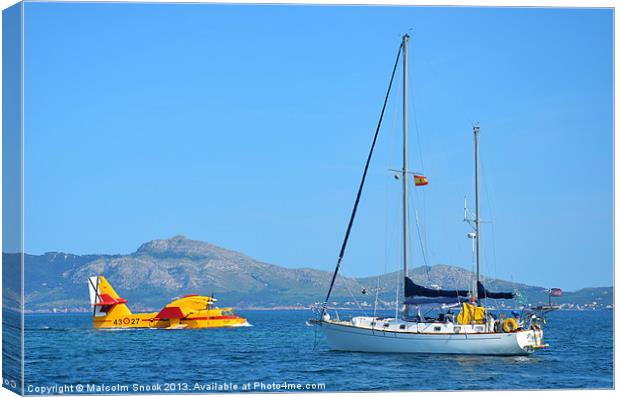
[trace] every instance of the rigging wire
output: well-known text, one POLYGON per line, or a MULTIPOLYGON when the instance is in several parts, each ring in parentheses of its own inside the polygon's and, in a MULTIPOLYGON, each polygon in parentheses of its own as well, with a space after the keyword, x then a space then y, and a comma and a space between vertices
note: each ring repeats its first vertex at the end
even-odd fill
MULTIPOLYGON (((418 157, 420 162, 420 170, 423 175, 426 175, 425 170, 421 139, 421 132, 418 121, 418 115, 416 107, 416 90, 412 89, 410 95, 411 99, 410 104, 412 112, 416 136, 416 145, 418 153, 418 157)), ((414 205, 416 220, 416 225, 418 233, 418 237, 425 267, 427 278, 430 284, 432 283, 429 270, 427 255, 425 247, 428 247, 428 237, 426 227, 422 228, 420 225, 419 212, 414 205)), ((414 203, 421 203, 422 217, 424 223, 426 220, 426 197, 423 192, 418 192, 413 181, 408 181, 411 184, 410 191, 414 191, 415 199, 414 203)), ((414 75, 410 79, 410 87, 414 86, 414 75)), ((410 61, 412 64, 415 60, 414 56, 410 61)), ((406 222, 410 222, 408 218, 406 222)))
MULTIPOLYGON (((425 244, 427 245, 426 238, 422 239, 423 234, 418 215, 418 211, 414 206, 415 213, 417 233, 419 241, 423 259, 425 269, 427 277, 429 284, 432 284, 432 281, 430 275, 427 257, 426 253, 425 244)), ((410 181, 411 189, 416 192, 416 188, 415 183, 410 181)), ((417 193, 414 193, 417 197, 417 193)))
MULTIPOLYGON (((392 184, 390 178, 383 178, 384 182, 384 201, 385 217, 384 252, 384 265, 383 274, 387 276, 393 250, 391 243, 395 240, 396 229, 392 227, 392 221, 399 216, 393 215, 391 210, 397 211, 398 206, 391 203, 392 184)), ((384 134, 386 153, 384 169, 389 170, 391 166, 390 160, 396 157, 397 149, 397 143, 393 135, 398 129, 399 121, 401 117, 401 108, 397 107, 389 113, 390 125, 387 129, 387 134, 384 134)), ((386 278, 385 287, 381 289, 385 292, 384 300, 389 303, 391 300, 387 294, 387 285, 392 284, 386 278)), ((379 290, 376 294, 374 316, 376 317, 377 308, 379 303, 379 290)), ((394 82, 395 87, 401 85, 400 74, 396 74, 394 82)), ((377 282, 378 287, 380 287, 380 280, 378 277, 377 282)))
POLYGON ((376 316, 378 301, 380 281, 380 276, 378 276, 377 279, 376 289, 375 292, 375 299, 373 313, 373 318, 377 317, 376 316))
MULTIPOLYGON (((421 130, 419 126, 418 119, 418 114, 416 108, 416 90, 411 89, 410 98, 411 96, 411 105, 414 124, 416 135, 416 140, 418 152, 419 162, 420 160, 421 171, 423 175, 426 175, 424 161, 422 146, 421 141, 421 130)), ((422 205, 422 221, 426 224, 427 215, 426 200, 426 195, 422 192, 418 195, 417 195, 422 205)), ((428 241, 427 230, 428 229, 424 228, 424 243, 428 248, 428 241)), ((415 76, 410 76, 410 87, 414 87, 414 82, 415 76)), ((415 61, 415 57, 412 56, 410 62, 412 65, 415 61)))
MULTIPOLYGON (((489 210, 491 228, 492 238, 492 250, 494 278, 497 278, 497 270, 496 247, 496 235, 495 228, 494 205, 491 200, 491 196, 489 187, 490 183, 483 183, 483 187, 487 201, 489 210)), ((482 159, 480 161, 483 180, 484 181, 488 180, 486 176, 485 168, 482 159)))
POLYGON ((426 255, 426 251, 421 237, 422 233, 420 227, 417 210, 415 211, 416 217, 416 227, 418 231, 418 238, 420 245, 421 250, 424 264, 426 271, 427 277, 429 282, 431 282, 428 263, 426 255))
MULTIPOLYGON (((420 244, 420 248, 422 255, 424 266, 425 271, 429 285, 433 283, 430 273, 430 267, 428 263, 425 246, 425 242, 422 237, 423 233, 420 224, 418 216, 418 212, 416 208, 415 212, 416 224, 418 240, 420 244)), ((415 183, 411 181, 408 182, 411 184, 411 189, 415 192, 416 190, 415 183)))
POLYGON ((346 282, 344 282, 345 287, 354 301, 358 308, 362 311, 365 316, 367 316, 367 313, 359 303, 355 296, 352 292, 348 286, 346 282))
MULTIPOLYGON (((395 301, 395 318, 398 318, 399 305, 400 287, 401 281, 403 276, 404 278, 403 272, 404 271, 399 269, 395 274, 396 274, 396 280, 395 301)), ((401 257, 402 259, 402 255, 401 253, 401 257)))
POLYGON ((346 231, 345 235, 339 254, 335 269, 328 292, 324 301, 321 316, 325 313, 328 302, 344 255, 359 203, 368 171, 369 167, 377 140, 381 125, 385 112, 394 79, 394 78, 402 49, 402 43, 399 47, 385 98, 373 139, 372 143, 365 165, 363 174, 360 183, 353 208, 346 231))
MULTIPOLYGON (((400 307, 400 292, 401 280, 404 280, 405 275, 403 267, 398 267, 396 273, 395 271, 396 277, 396 284, 394 302, 394 318, 399 318, 398 314, 400 307)), ((398 263, 403 263, 404 259, 404 255, 402 250, 399 250, 399 259, 398 263)), ((401 229, 400 234, 400 240, 404 241, 403 231, 401 229)), ((407 175, 403 175, 403 177, 407 178, 407 175)), ((404 297, 404 290, 403 295, 404 297)))
MULTIPOLYGON (((384 238, 384 269, 383 274, 387 274, 387 266, 389 261, 388 257, 389 233, 389 205, 388 184, 389 178, 384 178, 384 198, 385 218, 384 226, 385 224, 384 238)), ((377 308, 379 299, 379 295, 380 281, 381 277, 377 276, 377 281, 374 306, 373 318, 376 318, 377 308)))

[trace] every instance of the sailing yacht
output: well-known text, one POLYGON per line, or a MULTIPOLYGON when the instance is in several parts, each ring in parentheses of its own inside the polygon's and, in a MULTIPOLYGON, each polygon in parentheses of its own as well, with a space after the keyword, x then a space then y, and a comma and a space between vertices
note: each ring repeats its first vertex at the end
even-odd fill
MULTIPOLYGON (((479 143, 480 128, 477 124, 473 130, 475 151, 475 216, 471 223, 475 231, 467 236, 475 240, 476 278, 471 290, 442 290, 417 285, 408 275, 409 254, 408 247, 409 235, 408 216, 409 176, 413 175, 418 183, 420 176, 411 172, 408 167, 408 55, 409 35, 405 34, 399 47, 385 99, 344 239, 326 298, 317 314, 317 318, 309 321, 315 325, 320 326, 331 349, 343 351, 410 353, 474 354, 483 355, 525 355, 547 346, 543 343, 542 312, 524 310, 520 316, 508 317, 498 312, 494 314, 482 304, 488 299, 498 299, 507 300, 516 298, 513 292, 489 292, 480 281, 480 235, 481 227, 479 201, 479 143), (402 58, 403 86, 403 149, 402 168, 397 171, 402 184, 403 281, 399 305, 402 309, 396 317, 359 316, 346 320, 341 320, 337 313, 332 318, 327 307, 345 251, 386 107, 401 54, 402 58), (458 313, 441 309, 432 319, 421 314, 420 306, 431 304, 458 309, 458 313)), ((427 180, 423 177, 421 184, 425 184, 427 180)))

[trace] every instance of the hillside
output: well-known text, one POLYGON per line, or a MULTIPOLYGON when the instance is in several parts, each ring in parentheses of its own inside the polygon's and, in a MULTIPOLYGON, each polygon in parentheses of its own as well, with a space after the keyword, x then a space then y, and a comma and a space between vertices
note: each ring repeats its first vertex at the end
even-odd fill
MULTIPOLYGON (((99 274, 105 275, 122 297, 129 300, 130 307, 135 310, 158 309, 176 296, 189 293, 215 294, 222 304, 239 308, 295 306, 302 307, 323 300, 331 279, 331 273, 308 268, 292 269, 258 261, 244 254, 199 241, 191 240, 182 235, 171 238, 147 242, 130 255, 76 255, 58 252, 25 256, 25 287, 26 307, 27 311, 66 310, 87 310, 88 304, 87 277, 99 274)), ((387 305, 394 301, 396 272, 379 276, 355 279, 339 277, 332 298, 340 305, 353 301, 352 293, 358 301, 370 304, 374 301, 374 292, 379 286, 379 299, 387 305)), ((413 269, 413 279, 424 286, 438 286, 442 288, 467 288, 468 280, 472 280, 471 272, 455 266, 435 265, 428 268, 413 269)), ((563 297, 554 299, 556 303, 568 302, 580 304, 596 301, 603 305, 612 304, 614 290, 610 288, 591 288, 565 293, 563 297)), ((544 288, 501 280, 485 279, 485 285, 492 290, 510 290, 516 288, 527 296, 529 303, 546 303, 547 296, 544 288)), ((4 254, 5 263, 11 263, 10 255, 4 254)))

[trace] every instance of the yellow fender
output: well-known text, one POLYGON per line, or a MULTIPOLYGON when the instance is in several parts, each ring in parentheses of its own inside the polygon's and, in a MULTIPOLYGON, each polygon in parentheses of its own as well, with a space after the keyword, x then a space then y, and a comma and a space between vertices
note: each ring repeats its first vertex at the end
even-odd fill
POLYGON ((518 326, 518 324, 515 318, 508 318, 503 321, 503 330, 507 333, 513 332, 513 331, 517 330, 518 326))

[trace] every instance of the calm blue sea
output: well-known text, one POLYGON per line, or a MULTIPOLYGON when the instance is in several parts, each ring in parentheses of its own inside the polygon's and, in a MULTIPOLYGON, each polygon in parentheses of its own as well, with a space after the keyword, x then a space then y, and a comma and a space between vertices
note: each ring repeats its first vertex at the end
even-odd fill
POLYGON ((84 393, 90 385, 91 390, 116 394, 137 391, 204 392, 246 387, 254 391, 282 391, 296 384, 332 391, 393 390, 613 388, 613 324, 611 311, 585 312, 554 312, 549 315, 545 338, 552 348, 527 357, 505 357, 351 353, 329 351, 320 333, 315 335, 316 328, 307 326, 305 322, 312 314, 308 311, 247 311, 239 313, 248 318, 254 327, 229 329, 164 331, 155 330, 93 331, 89 314, 26 315, 25 393, 32 394, 44 391, 54 393, 60 391, 56 387, 81 386, 84 393))

